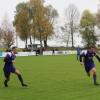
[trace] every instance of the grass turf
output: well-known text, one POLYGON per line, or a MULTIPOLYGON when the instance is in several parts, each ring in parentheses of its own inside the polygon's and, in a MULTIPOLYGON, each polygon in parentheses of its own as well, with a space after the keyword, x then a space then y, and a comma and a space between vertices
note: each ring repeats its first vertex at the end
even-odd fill
MULTIPOLYGON (((19 81, 18 80, 17 76, 13 75, 12 73, 11 78, 11 79, 9 83, 9 87, 7 88, 6 89, 3 85, 3 82, 4 78, 2 69, 3 63, 2 58, 0 58, 0 100, 100 100, 100 86, 94 86, 93 83, 92 76, 89 78, 86 74, 83 66, 80 66, 80 64, 76 59, 75 55, 69 55, 67 56, 35 56, 21 57, 17 57, 16 62, 16 66, 21 72, 23 76, 24 80, 29 86, 26 88, 21 86, 19 81)), ((100 63, 95 60, 97 71, 98 79, 99 84, 100 82, 100 63)))

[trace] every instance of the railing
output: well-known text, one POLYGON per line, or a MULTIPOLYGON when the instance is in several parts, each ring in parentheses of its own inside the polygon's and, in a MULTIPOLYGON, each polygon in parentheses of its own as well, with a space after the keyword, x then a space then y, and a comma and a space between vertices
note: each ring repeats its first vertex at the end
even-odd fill
MULTIPOLYGON (((43 51, 43 55, 65 55, 72 54, 76 54, 76 53, 75 49, 74 51, 68 50, 70 51, 53 51, 55 52, 51 51, 43 51)), ((17 56, 29 56, 36 55, 36 54, 35 50, 34 52, 17 52, 19 53, 15 55, 17 56)), ((0 52, 0 57, 5 57, 7 53, 8 52, 0 52)))

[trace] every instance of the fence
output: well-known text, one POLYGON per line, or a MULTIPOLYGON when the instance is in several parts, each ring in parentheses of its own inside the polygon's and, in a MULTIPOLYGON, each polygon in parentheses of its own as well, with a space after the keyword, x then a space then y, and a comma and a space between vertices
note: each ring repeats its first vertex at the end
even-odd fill
MULTIPOLYGON (((76 54, 76 53, 75 49, 74 51, 68 50, 70 51, 53 51, 55 52, 51 51, 43 51, 43 55, 65 55, 72 54, 76 54)), ((36 55, 36 52, 17 52, 19 53, 15 55, 18 56, 31 56, 34 55, 32 56, 36 55)), ((5 57, 7 53, 8 52, 0 52, 0 57, 5 57)))

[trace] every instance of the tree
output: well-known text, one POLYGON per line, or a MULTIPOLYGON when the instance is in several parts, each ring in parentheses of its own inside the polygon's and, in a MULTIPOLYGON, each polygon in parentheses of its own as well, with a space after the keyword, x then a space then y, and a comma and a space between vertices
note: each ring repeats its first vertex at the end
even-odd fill
POLYGON ((42 0, 30 0, 31 5, 35 8, 35 13, 33 19, 34 23, 33 24, 34 28, 33 26, 34 29, 32 30, 35 30, 35 34, 37 35, 35 35, 37 39, 39 39, 41 47, 40 49, 41 55, 42 53, 42 49, 43 45, 42 42, 44 34, 44 30, 45 30, 44 26, 45 18, 44 13, 45 15, 45 8, 44 8, 42 0))
POLYGON ((41 0, 31 0, 30 3, 34 10, 33 21, 32 25, 33 27, 32 31, 33 29, 32 33, 34 33, 31 35, 36 36, 34 37, 40 41, 41 48, 40 49, 41 53, 42 53, 43 43, 41 42, 46 41, 47 41, 47 38, 52 35, 53 31, 53 27, 51 23, 50 23, 48 18, 47 15, 47 9, 48 8, 44 7, 43 3, 45 3, 41 0))
MULTIPOLYGON (((53 25, 52 27, 53 22, 51 25, 50 20, 51 19, 48 19, 47 11, 48 11, 46 7, 44 7, 43 3, 45 2, 42 0, 30 0, 30 2, 18 4, 16 8, 16 12, 14 24, 16 28, 16 30, 18 34, 21 39, 21 40, 26 41, 26 46, 27 44, 27 39, 30 38, 30 42, 32 37, 34 38, 34 41, 36 39, 40 41, 41 48, 41 52, 42 52, 42 48, 43 46, 42 42, 45 41, 47 42, 48 37, 50 37, 53 33, 53 25)), ((32 42, 31 43, 32 45, 32 42)))
POLYGON ((2 38, 2 29, 0 27, 0 41, 2 38))
POLYGON ((100 28, 100 9, 99 9, 96 15, 96 23, 99 28, 100 28))
POLYGON ((27 3, 21 3, 17 5, 16 9, 16 13, 14 21, 14 25, 16 29, 16 31, 18 35, 22 41, 25 41, 25 48, 27 48, 27 41, 30 35, 30 28, 29 17, 29 13, 27 5, 27 3))
POLYGON ((3 44, 8 51, 9 49, 14 43, 14 32, 9 30, 5 30, 7 31, 3 31, 3 37, 2 35, 3 40, 3 44))
POLYGON ((85 10, 82 15, 80 22, 80 26, 81 28, 80 32, 84 41, 85 44, 88 48, 91 44, 95 45, 96 44, 97 38, 95 35, 95 30, 94 32, 95 24, 96 21, 94 15, 92 13, 91 14, 89 10, 85 10))
POLYGON ((4 46, 7 50, 11 48, 10 47, 14 44, 14 33, 15 33, 13 29, 12 25, 9 21, 8 17, 5 15, 4 19, 2 23, 1 31, 2 33, 2 39, 1 37, 2 41, 2 42, 4 46))
POLYGON ((62 34, 61 38, 62 42, 66 43, 66 47, 68 48, 68 45, 70 41, 70 34, 71 36, 70 32, 69 27, 67 27, 66 23, 63 28, 63 25, 61 28, 62 34))
POLYGON ((66 10, 65 9, 66 21, 67 27, 69 27, 71 36, 72 43, 72 47, 74 47, 74 33, 75 33, 77 29, 77 25, 79 18, 79 12, 77 8, 74 4, 70 4, 66 10))
POLYGON ((54 34, 53 29, 54 24, 58 16, 58 13, 56 9, 51 6, 53 5, 50 5, 46 6, 46 16, 51 26, 51 28, 48 24, 49 28, 48 26, 47 31, 45 35, 44 42, 44 46, 47 47, 47 41, 48 37, 53 35, 54 34))

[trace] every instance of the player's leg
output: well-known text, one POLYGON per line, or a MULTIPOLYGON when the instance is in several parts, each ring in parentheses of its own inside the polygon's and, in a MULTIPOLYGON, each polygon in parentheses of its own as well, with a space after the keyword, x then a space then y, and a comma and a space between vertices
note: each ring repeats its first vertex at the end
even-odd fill
POLYGON ((90 77, 90 70, 88 65, 86 64, 84 64, 85 70, 88 76, 90 77))
POLYGON ((78 53, 77 55, 77 61, 78 59, 78 53))
POLYGON ((90 78, 90 72, 87 72, 87 74, 90 78))
POLYGON ((7 87, 8 87, 8 83, 10 79, 10 72, 8 72, 4 71, 5 81, 4 82, 4 86, 7 87))
POLYGON ((15 73, 18 77, 19 81, 21 82, 22 86, 26 86, 28 85, 24 84, 22 76, 19 70, 17 69, 16 68, 15 73))
POLYGON ((77 54, 77 60, 81 59, 80 58, 80 54, 77 54))
POLYGON ((93 74, 94 85, 100 85, 97 83, 97 79, 96 70, 94 66, 91 70, 91 71, 93 74))

